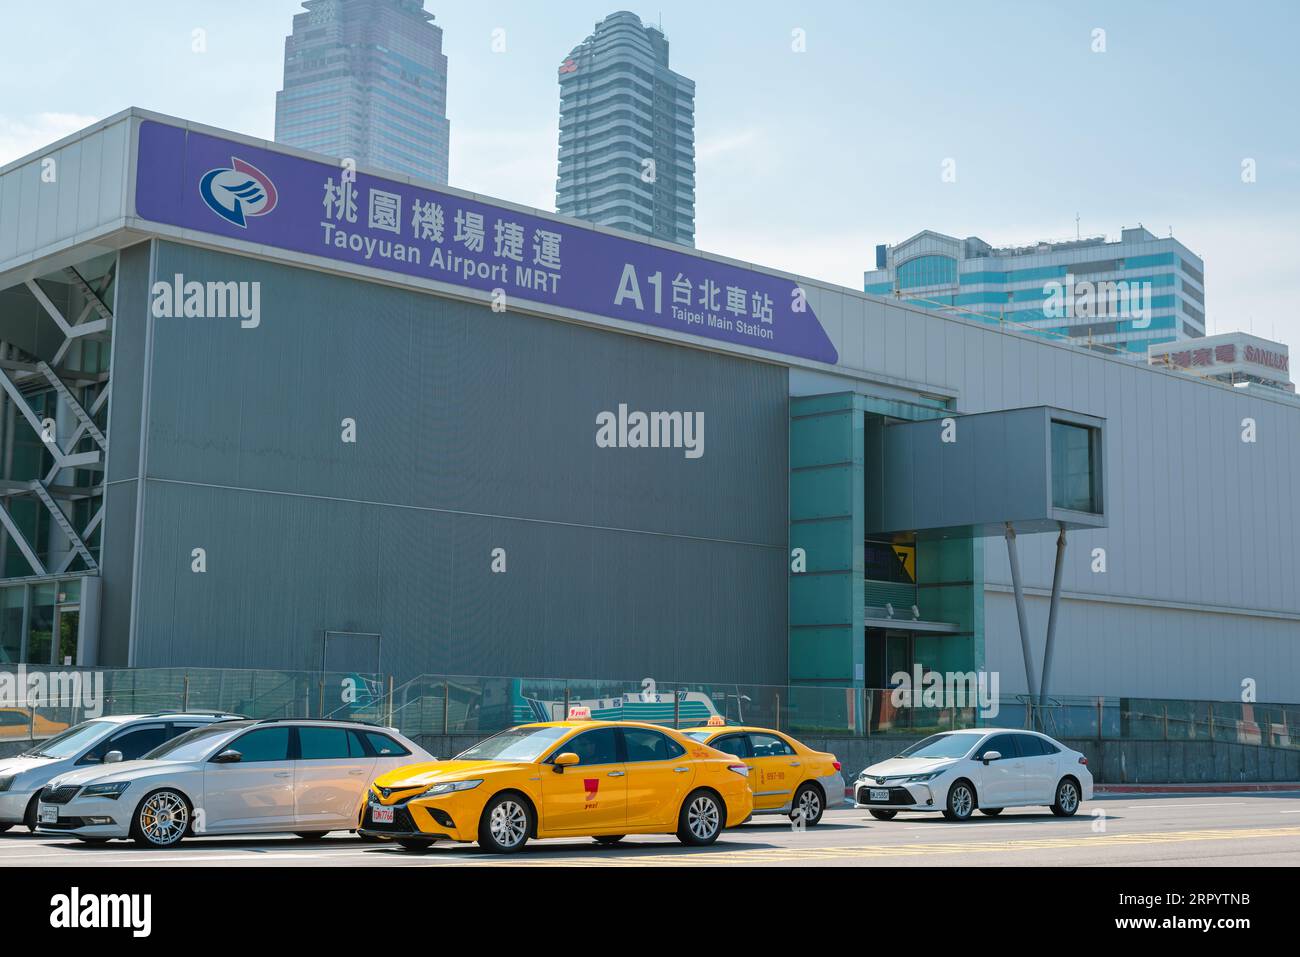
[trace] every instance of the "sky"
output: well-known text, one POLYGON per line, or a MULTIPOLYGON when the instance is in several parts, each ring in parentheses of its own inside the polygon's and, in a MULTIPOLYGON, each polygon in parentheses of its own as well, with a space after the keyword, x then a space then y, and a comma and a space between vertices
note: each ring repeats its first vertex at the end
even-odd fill
MULTIPOLYGON (((1300 280, 1300 60, 1295 51, 1300 5, 1292 0, 1090 0, 904 0, 708 1, 659 0, 625 7, 662 26, 671 44, 671 67, 696 81, 698 248, 860 289, 878 243, 897 243, 924 228, 1001 245, 1102 234, 1117 240, 1121 227, 1142 224, 1161 237, 1171 233, 1205 260, 1208 332, 1242 329, 1300 347, 1300 313, 1293 305, 1300 280), (803 31, 805 50, 794 50, 795 30, 803 31), (1254 181, 1243 181, 1243 164, 1252 164, 1254 181), (951 160, 955 183, 941 176, 951 160)), ((272 139, 276 90, 281 88, 283 45, 299 0, 0 0, 0 165, 131 105, 272 139), (194 30, 205 30, 206 50, 194 51, 194 30)), ((615 5, 584 0, 425 0, 444 32, 451 130, 450 185, 553 211, 557 164, 559 62, 615 5), (492 51, 495 30, 504 30, 505 52, 492 51)))

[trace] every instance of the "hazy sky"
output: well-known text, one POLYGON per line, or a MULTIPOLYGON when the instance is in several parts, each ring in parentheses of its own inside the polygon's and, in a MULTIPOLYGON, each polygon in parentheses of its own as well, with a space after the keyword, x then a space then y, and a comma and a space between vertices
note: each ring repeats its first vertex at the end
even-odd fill
MULTIPOLYGON (((1205 259, 1209 332, 1241 328, 1300 346, 1300 315, 1294 305, 1300 282, 1300 60, 1295 51, 1300 5, 1294 0, 1231 3, 1190 0, 918 2, 741 2, 657 0, 631 9, 662 24, 672 46, 672 67, 697 81, 697 243, 700 248, 859 288, 879 242, 898 242, 924 227, 1004 244, 1073 237, 1078 213, 1083 233, 1117 236, 1121 226, 1142 223, 1159 235, 1173 234, 1205 259), (941 164, 955 159, 957 182, 941 181, 941 164), (806 53, 791 50, 794 29, 806 31, 806 53), (1242 183, 1242 162, 1254 160, 1257 182, 1242 183), (1097 28, 1105 30, 1105 52, 1092 52, 1097 28)), ((274 135, 274 93, 281 85, 283 45, 298 0, 2 0, 5 28, 0 34, 0 164, 133 104, 264 138, 274 135), (194 29, 206 30, 207 52, 191 51, 194 29)), ((450 64, 451 185, 553 210, 558 130, 556 66, 614 5, 586 0, 425 2, 441 27, 450 64), (505 29, 506 52, 490 49, 495 28, 505 29)))

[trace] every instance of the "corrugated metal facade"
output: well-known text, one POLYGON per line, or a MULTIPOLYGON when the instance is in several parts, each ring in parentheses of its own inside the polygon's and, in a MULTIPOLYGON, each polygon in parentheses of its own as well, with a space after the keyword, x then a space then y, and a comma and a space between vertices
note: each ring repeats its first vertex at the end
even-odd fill
MULTIPOLYGON (((495 314, 486 307, 159 241, 155 248, 154 277, 261 283, 261 325, 243 330, 236 319, 154 319, 149 374, 148 442, 134 664, 317 668, 325 630, 380 633, 384 671, 403 676, 423 672, 783 682, 785 678, 787 371, 782 367, 513 314, 495 314), (705 454, 692 460, 680 449, 602 449, 595 446, 596 415, 624 403, 632 410, 703 411, 705 454), (491 572, 491 550, 506 548, 506 573, 491 572), (206 549, 207 572, 190 571, 193 548, 206 549), (345 417, 356 420, 356 444, 340 440, 345 417)), ((125 445, 132 412, 126 402, 114 408, 114 459, 125 445)), ((116 336, 140 336, 144 327, 122 322, 116 336)), ((108 538, 125 531, 116 514, 108 538)))

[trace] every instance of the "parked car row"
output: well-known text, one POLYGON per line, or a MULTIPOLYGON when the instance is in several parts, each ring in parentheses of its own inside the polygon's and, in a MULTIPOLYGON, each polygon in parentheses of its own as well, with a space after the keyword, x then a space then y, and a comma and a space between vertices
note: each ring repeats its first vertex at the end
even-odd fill
MULTIPOLYGON (((475 843, 494 853, 517 852, 532 839, 586 836, 611 845, 632 834, 675 834, 684 845, 704 846, 756 815, 783 815, 804 826, 817 826, 826 810, 846 803, 840 761, 777 730, 711 721, 687 731, 631 721, 597 721, 577 708, 568 721, 525 724, 489 737, 451 760, 438 760, 394 729, 347 721, 300 719, 255 720, 221 713, 165 713, 97 719, 72 728, 16 759, 0 759, 0 831, 20 823, 45 834, 65 834, 93 844, 128 837, 147 847, 170 848, 189 835, 293 833, 310 840, 341 829, 420 852, 440 841, 475 843)), ((966 820, 977 809, 992 816, 1007 807, 1046 804, 1058 815, 1071 816, 1093 791, 1085 757, 1044 735, 1025 731, 987 729, 939 733, 860 773, 853 788, 855 805, 884 821, 903 811, 938 811, 953 820, 966 820)))

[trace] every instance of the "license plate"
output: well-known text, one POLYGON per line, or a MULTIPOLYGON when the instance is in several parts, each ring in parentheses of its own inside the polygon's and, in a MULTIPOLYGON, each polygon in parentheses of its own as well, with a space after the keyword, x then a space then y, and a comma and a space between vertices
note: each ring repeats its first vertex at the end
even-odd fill
POLYGON ((889 793, 888 789, 873 789, 875 788, 869 790, 869 800, 872 801, 887 802, 889 799, 889 793))
POLYGON ((41 805, 39 809, 39 823, 46 824, 57 824, 59 818, 58 807, 50 805, 41 805))
POLYGON ((379 824, 381 823, 390 824, 394 822, 394 809, 390 807, 372 807, 372 819, 374 823, 379 824))

